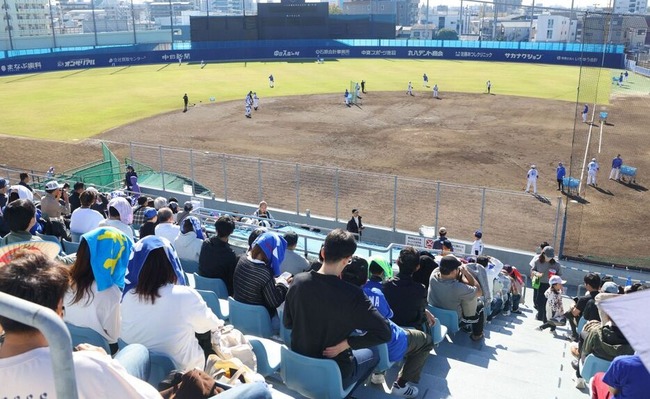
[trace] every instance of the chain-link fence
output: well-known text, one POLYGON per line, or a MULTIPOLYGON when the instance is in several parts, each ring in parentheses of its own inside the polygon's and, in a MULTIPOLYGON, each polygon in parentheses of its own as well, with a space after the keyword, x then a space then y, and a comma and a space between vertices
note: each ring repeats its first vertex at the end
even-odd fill
MULTIPOLYGON (((366 224, 386 227, 390 229, 417 232, 421 226, 446 227, 451 237, 471 241, 475 230, 483 230, 485 241, 491 245, 531 250, 542 240, 558 244, 562 201, 559 197, 549 199, 511 191, 499 190, 359 171, 302 164, 135 143, 107 143, 109 148, 128 162, 150 168, 163 176, 161 187, 168 189, 165 176, 176 174, 191 178, 198 185, 208 188, 213 197, 232 203, 256 204, 262 200, 267 201, 271 207, 297 214, 309 214, 345 222, 349 219, 353 208, 359 208, 366 224)), ((197 195, 202 194, 192 190, 186 193, 197 195)))

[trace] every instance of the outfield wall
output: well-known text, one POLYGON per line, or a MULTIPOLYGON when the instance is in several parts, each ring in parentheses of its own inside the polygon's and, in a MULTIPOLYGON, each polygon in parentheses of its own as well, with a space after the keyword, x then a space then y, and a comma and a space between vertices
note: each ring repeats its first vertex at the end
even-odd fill
POLYGON ((93 48, 80 51, 57 52, 0 59, 0 76, 17 74, 92 68, 97 67, 108 67, 183 62, 207 62, 276 60, 281 61, 326 59, 373 58, 484 61, 499 62, 513 62, 615 68, 624 68, 624 56, 621 46, 575 45, 564 43, 475 42, 455 41, 431 41, 431 45, 425 46, 419 41, 375 40, 309 40, 305 41, 257 41, 212 43, 181 50, 142 51, 140 47, 93 48))

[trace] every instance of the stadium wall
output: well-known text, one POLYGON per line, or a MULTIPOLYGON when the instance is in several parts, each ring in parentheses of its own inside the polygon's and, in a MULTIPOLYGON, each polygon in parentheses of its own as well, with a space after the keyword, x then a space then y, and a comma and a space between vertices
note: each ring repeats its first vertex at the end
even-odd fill
POLYGON ((530 43, 435 41, 437 45, 425 46, 413 41, 379 40, 342 41, 336 40, 310 40, 292 41, 261 41, 205 43, 180 50, 138 51, 138 47, 92 48, 82 51, 60 51, 42 54, 20 56, 0 59, 0 76, 17 74, 92 68, 179 62, 196 62, 251 61, 272 60, 283 61, 307 59, 315 60, 317 56, 325 59, 360 58, 426 59, 532 63, 613 68, 624 68, 624 55, 617 46, 607 46, 607 52, 592 44, 587 52, 584 47, 566 46, 562 43, 540 43, 532 47, 530 43))

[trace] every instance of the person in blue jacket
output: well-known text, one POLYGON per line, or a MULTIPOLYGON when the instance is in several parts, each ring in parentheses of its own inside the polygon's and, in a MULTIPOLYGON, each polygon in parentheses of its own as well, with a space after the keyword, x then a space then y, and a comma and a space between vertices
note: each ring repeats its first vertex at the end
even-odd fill
POLYGON ((609 177, 610 180, 613 180, 620 181, 620 175, 621 167, 623 163, 623 161, 620 154, 618 154, 612 161, 612 168, 609 177))
POLYGON ((558 191, 564 191, 563 179, 566 175, 566 171, 564 166, 562 162, 559 162, 557 167, 556 170, 556 175, 558 186, 558 191))
MULTIPOLYGON (((391 389, 391 394, 408 398, 415 398, 418 394, 418 388, 410 384, 419 382, 420 376, 425 363, 433 346, 431 335, 415 329, 405 329, 398 326, 390 320, 393 313, 381 289, 384 273, 384 269, 376 263, 376 268, 370 268, 371 277, 368 281, 368 264, 366 260, 355 256, 343 270, 341 274, 341 279, 354 285, 361 286, 373 305, 390 323, 392 338, 387 344, 389 361, 396 362, 404 359, 404 363, 391 389)), ((374 384, 384 384, 384 374, 373 374, 370 381, 374 384)))

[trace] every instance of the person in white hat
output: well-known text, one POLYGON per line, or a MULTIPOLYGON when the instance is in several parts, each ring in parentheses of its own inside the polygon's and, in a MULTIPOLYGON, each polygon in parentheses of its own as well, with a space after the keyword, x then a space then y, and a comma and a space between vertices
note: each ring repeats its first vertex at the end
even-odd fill
POLYGON ((549 283, 550 287, 544 293, 547 299, 546 306, 546 316, 548 320, 537 329, 543 330, 549 327, 551 332, 555 332, 556 327, 566 324, 566 319, 564 316, 564 311, 562 299, 563 285, 567 283, 558 275, 554 275, 549 278, 549 283))
POLYGON ((538 172, 536 168, 536 165, 531 165, 531 167, 527 173, 527 185, 525 191, 526 192, 528 193, 530 189, 531 184, 532 185, 534 194, 537 194, 537 186, 538 172))
POLYGON ((70 213, 70 208, 68 194, 64 189, 62 191, 63 185, 54 180, 53 180, 46 183, 45 187, 46 195, 42 198, 40 203, 42 212, 47 215, 50 219, 61 219, 62 215, 66 215, 70 213), (63 199, 63 204, 58 200, 63 199))
POLYGON ((597 185, 596 181, 597 175, 598 170, 599 172, 599 165, 595 158, 592 158, 591 162, 589 163, 587 167, 588 171, 587 184, 596 187, 597 185))

